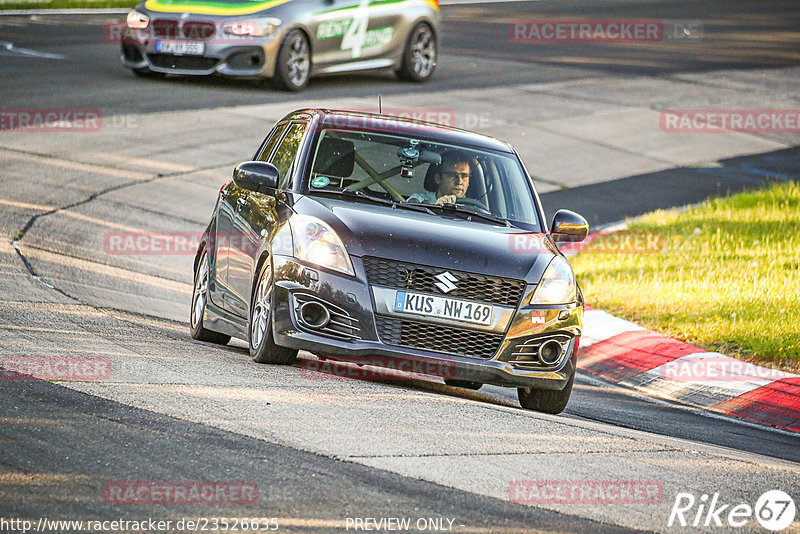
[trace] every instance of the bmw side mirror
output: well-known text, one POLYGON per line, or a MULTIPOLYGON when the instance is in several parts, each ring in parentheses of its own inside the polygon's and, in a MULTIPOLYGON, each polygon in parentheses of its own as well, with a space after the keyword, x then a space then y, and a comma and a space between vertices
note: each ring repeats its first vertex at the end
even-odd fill
POLYGON ((273 164, 259 161, 247 161, 236 166, 233 172, 233 181, 239 187, 253 191, 262 192, 266 188, 278 188, 279 173, 277 169, 273 164))
POLYGON ((555 242, 581 242, 587 237, 589 228, 588 222, 580 215, 569 210, 561 209, 555 213, 551 228, 551 236, 555 242))

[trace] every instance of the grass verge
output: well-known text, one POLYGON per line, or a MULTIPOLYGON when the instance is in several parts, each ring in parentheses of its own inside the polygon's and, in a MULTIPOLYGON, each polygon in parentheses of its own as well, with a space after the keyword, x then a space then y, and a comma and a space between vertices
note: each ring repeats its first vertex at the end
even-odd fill
POLYGON ((620 235, 609 235, 593 241, 571 262, 589 304, 671 337, 734 357, 796 373, 800 371, 800 182, 788 182, 765 189, 707 201, 687 210, 656 211, 636 220, 620 235))

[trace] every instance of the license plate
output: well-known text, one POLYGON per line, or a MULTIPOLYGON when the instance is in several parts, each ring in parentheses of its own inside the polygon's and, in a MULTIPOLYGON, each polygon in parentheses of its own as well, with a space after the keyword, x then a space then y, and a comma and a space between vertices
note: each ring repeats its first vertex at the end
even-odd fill
POLYGON ((450 319, 470 323, 485 325, 491 324, 492 316, 492 306, 451 298, 397 291, 395 298, 394 311, 400 313, 450 319))
POLYGON ((196 41, 163 40, 157 40, 156 45, 156 51, 160 53, 180 55, 204 55, 204 43, 196 41))

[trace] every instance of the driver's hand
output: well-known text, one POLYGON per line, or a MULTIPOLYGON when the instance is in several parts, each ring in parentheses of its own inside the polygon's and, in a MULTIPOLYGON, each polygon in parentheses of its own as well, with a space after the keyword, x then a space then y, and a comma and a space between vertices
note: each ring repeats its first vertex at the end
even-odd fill
POLYGON ((454 195, 443 195, 436 200, 436 204, 440 205, 447 204, 455 204, 458 198, 454 195))

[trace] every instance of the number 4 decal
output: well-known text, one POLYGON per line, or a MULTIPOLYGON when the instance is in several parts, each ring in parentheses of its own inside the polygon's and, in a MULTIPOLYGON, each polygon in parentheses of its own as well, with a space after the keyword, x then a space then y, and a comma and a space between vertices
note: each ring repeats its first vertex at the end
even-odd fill
POLYGON ((359 58, 362 53, 362 48, 366 40, 367 29, 369 22, 369 0, 361 0, 358 8, 356 8, 356 13, 342 39, 340 50, 352 50, 352 58, 359 58))

